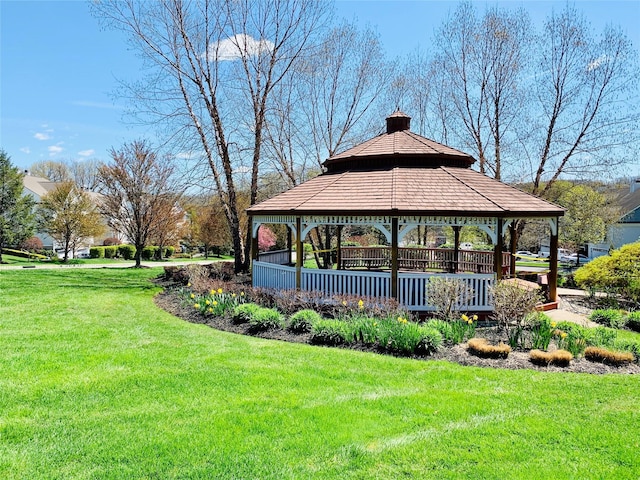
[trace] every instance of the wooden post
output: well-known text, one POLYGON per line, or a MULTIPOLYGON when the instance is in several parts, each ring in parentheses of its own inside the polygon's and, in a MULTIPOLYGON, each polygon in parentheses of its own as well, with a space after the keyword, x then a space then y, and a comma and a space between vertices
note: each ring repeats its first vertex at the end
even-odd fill
POLYGON ((516 261, 515 254, 517 250, 517 242, 516 221, 514 220, 510 225, 509 230, 510 228, 510 269, 509 271, 512 278, 516 276, 516 261))
POLYGON ((456 273, 458 270, 459 258, 460 246, 459 248, 460 240, 460 232, 461 226, 453 226, 454 234, 454 256, 452 268, 450 273, 456 273))
POLYGON ((304 254, 302 234, 302 227, 301 218, 299 215, 296 219, 296 272, 295 277, 296 285, 296 289, 300 290, 301 286, 301 269, 303 264, 304 254))
POLYGON ((398 217, 392 218, 392 223, 391 227, 392 231, 391 264, 391 297, 397 300, 398 298, 398 217))
MULTIPOLYGON (((259 228, 259 226, 254 236, 252 236, 251 241, 251 257, 252 261, 255 261, 259 259, 258 235, 259 228)), ((253 218, 251 218, 249 223, 252 227, 253 225, 253 218)))
POLYGON ((498 281, 502 279, 502 268, 503 260, 502 262, 503 239, 503 219, 498 219, 496 229, 496 242, 494 250, 494 270, 496 274, 496 278, 498 281))
POLYGON ((549 302, 557 302, 557 286, 558 264, 558 219, 556 216, 555 220, 555 224, 551 221, 550 250, 549 261, 550 269, 548 281, 549 289, 549 302))
POLYGON ((292 235, 292 230, 287 224, 287 240, 288 260, 287 265, 291 265, 292 252, 293 248, 292 235))
POLYGON ((343 225, 338 225, 337 230, 337 268, 339 271, 342 267, 341 266, 342 260, 341 241, 343 225))

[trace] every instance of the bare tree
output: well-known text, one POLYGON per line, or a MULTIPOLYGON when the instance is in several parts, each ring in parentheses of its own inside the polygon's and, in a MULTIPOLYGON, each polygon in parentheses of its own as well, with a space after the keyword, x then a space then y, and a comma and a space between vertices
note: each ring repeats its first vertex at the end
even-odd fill
POLYGON ((534 141, 528 149, 533 161, 533 193, 544 195, 562 174, 581 175, 610 170, 633 159, 637 153, 640 112, 637 97, 639 71, 636 52, 623 32, 613 27, 607 27, 599 38, 593 35, 583 15, 572 6, 567 5, 561 13, 549 16, 535 49, 540 52, 534 82, 538 107, 536 118, 542 119, 536 125, 534 141))
MULTIPOLYGON (((268 157, 290 188, 308 177, 310 172, 319 173, 326 158, 356 144, 379 131, 380 104, 392 78, 392 66, 385 58, 379 37, 371 30, 358 31, 353 25, 345 23, 329 30, 318 45, 299 58, 295 65, 295 75, 291 77, 292 84, 280 84, 274 96, 275 106, 269 113, 267 127, 268 135, 268 157)), ((319 229, 310 238, 315 250, 324 250, 326 254, 321 258, 316 255, 317 263, 326 267, 330 266, 331 229, 324 226, 322 234, 319 229)))
POLYGON ((42 177, 48 179, 53 182, 61 182, 72 181, 80 188, 91 191, 95 191, 98 185, 98 168, 101 163, 98 159, 75 160, 68 159, 61 161, 54 161, 50 160, 35 162, 31 167, 29 172, 33 175, 42 177))
POLYGON ((96 13, 114 26, 125 31, 149 68, 149 77, 140 85, 128 85, 127 90, 138 111, 140 120, 146 122, 160 122, 167 128, 167 139, 196 154, 208 167, 230 228, 235 254, 235 268, 242 271, 248 268, 250 243, 248 239, 250 231, 241 225, 236 174, 240 171, 250 172, 250 205, 256 202, 265 120, 273 89, 287 77, 295 60, 300 56, 325 18, 329 4, 309 0, 214 0, 199 2, 176 0, 149 2, 107 0, 94 4, 96 13))
POLYGON ((49 235, 57 242, 63 246, 64 253, 63 258, 64 263, 68 260, 70 252, 74 253, 81 243, 105 232, 105 226, 93 198, 85 191, 79 188, 71 180, 61 183, 54 189, 42 197, 36 211, 38 224, 41 230, 49 235))
POLYGON ((522 75, 526 68, 529 40, 531 33, 528 17, 522 9, 511 12, 494 7, 487 10, 481 19, 470 2, 463 2, 439 30, 436 37, 437 53, 427 74, 439 88, 439 94, 433 98, 437 115, 446 125, 442 130, 455 137, 453 140, 473 150, 478 158, 480 171, 499 179, 502 175, 503 150, 507 147, 505 137, 513 133, 516 120, 523 110, 522 91, 524 86, 522 75))
POLYGON ((164 207, 167 203, 174 204, 178 197, 180 191, 173 177, 174 169, 172 162, 165 158, 160 158, 144 141, 136 141, 125 145, 119 150, 111 149, 112 162, 100 167, 99 172, 102 197, 100 209, 104 216, 108 218, 109 226, 116 231, 124 234, 136 247, 136 267, 140 267, 142 250, 156 231, 160 216, 165 214, 164 207))

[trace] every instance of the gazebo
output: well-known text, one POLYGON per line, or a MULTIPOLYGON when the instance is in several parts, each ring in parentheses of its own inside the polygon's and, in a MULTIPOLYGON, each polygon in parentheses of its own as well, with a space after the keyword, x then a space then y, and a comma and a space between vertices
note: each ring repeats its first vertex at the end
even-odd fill
MULTIPOLYGON (((461 301, 461 309, 480 312, 492 310, 490 287, 504 276, 515 273, 515 243, 511 242, 510 253, 504 251, 504 233, 519 219, 546 219, 550 227, 550 271, 548 277, 549 299, 556 302, 558 229, 558 219, 565 213, 562 208, 470 169, 475 159, 467 154, 411 132, 409 117, 399 110, 386 119, 386 132, 326 160, 322 174, 272 198, 252 206, 247 211, 251 219, 252 237, 252 280, 255 287, 320 291, 328 295, 346 294, 370 297, 393 297, 412 311, 427 311, 433 308, 427 301, 428 279, 438 276, 460 279, 475 293, 461 301), (297 253, 295 266, 289 265, 291 254, 280 256, 280 261, 258 255, 257 240, 259 227, 264 224, 284 224, 295 237, 296 251, 302 253, 302 242, 313 228, 324 225, 337 226, 339 231, 346 225, 374 225, 385 237, 389 245, 386 268, 359 270, 341 269, 341 246, 338 240, 338 270, 303 269, 303 255, 297 253), (406 268, 416 262, 407 262, 401 246, 407 233, 418 226, 452 226, 455 237, 454 248, 437 259, 441 270, 406 268), (495 247, 489 255, 488 270, 469 268, 469 260, 461 258, 459 233, 462 226, 476 226, 486 232, 495 247)), ((421 257, 424 265, 430 266, 429 257, 421 257)))

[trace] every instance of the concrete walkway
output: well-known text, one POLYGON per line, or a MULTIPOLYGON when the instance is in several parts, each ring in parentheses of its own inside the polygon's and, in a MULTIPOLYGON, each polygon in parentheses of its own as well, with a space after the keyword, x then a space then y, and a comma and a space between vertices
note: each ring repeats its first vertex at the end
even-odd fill
POLYGON ((544 313, 556 322, 563 321, 569 321, 587 327, 595 327, 600 326, 596 323, 588 320, 587 315, 579 314, 562 308, 563 304, 563 297, 568 297, 585 296, 588 294, 582 290, 563 288, 558 288, 557 291, 559 299, 559 304, 560 308, 553 310, 549 310, 544 313))

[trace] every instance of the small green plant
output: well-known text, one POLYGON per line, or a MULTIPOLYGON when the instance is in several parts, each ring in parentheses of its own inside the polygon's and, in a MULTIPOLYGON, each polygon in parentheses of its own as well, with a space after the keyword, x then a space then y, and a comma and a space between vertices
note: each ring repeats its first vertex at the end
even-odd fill
POLYGON ((312 326, 311 334, 312 332, 311 341, 313 343, 334 346, 353 342, 354 336, 353 331, 345 321, 339 320, 334 320, 324 319, 317 322, 312 326))
POLYGON ((253 303, 247 303, 236 306, 233 311, 232 320, 236 324, 250 322, 255 315, 257 311, 261 308, 263 308, 258 305, 253 303))
POLYGON ((313 325, 317 322, 323 318, 318 313, 313 310, 305 309, 297 312, 290 317, 287 328, 291 331, 297 333, 305 333, 310 332, 313 325))
POLYGON ((261 307, 256 311, 249 320, 249 324, 252 330, 257 331, 263 331, 271 329, 281 328, 284 324, 284 318, 281 313, 274 309, 261 307))
POLYGON ((369 317, 354 317, 351 321, 356 341, 368 346, 376 345, 378 342, 380 321, 378 319, 369 317))
POLYGON ((626 319, 624 315, 620 310, 614 309, 597 309, 592 312, 589 316, 590 320, 608 327, 613 328, 619 329, 624 327, 626 319))
POLYGON ((548 349, 551 339, 553 338, 557 323, 553 321, 546 315, 540 312, 537 312, 527 317, 527 322, 531 329, 531 341, 533 349, 546 350, 548 349))
POLYGON ((554 332, 554 334, 559 338, 557 342, 559 349, 563 349, 568 351, 575 357, 581 356, 587 346, 587 340, 590 336, 587 329, 576 324, 566 325, 570 322, 562 322, 554 332))
POLYGON ((626 325, 628 328, 637 332, 640 332, 640 311, 634 311, 636 312, 631 312, 627 317, 626 321, 626 325))

